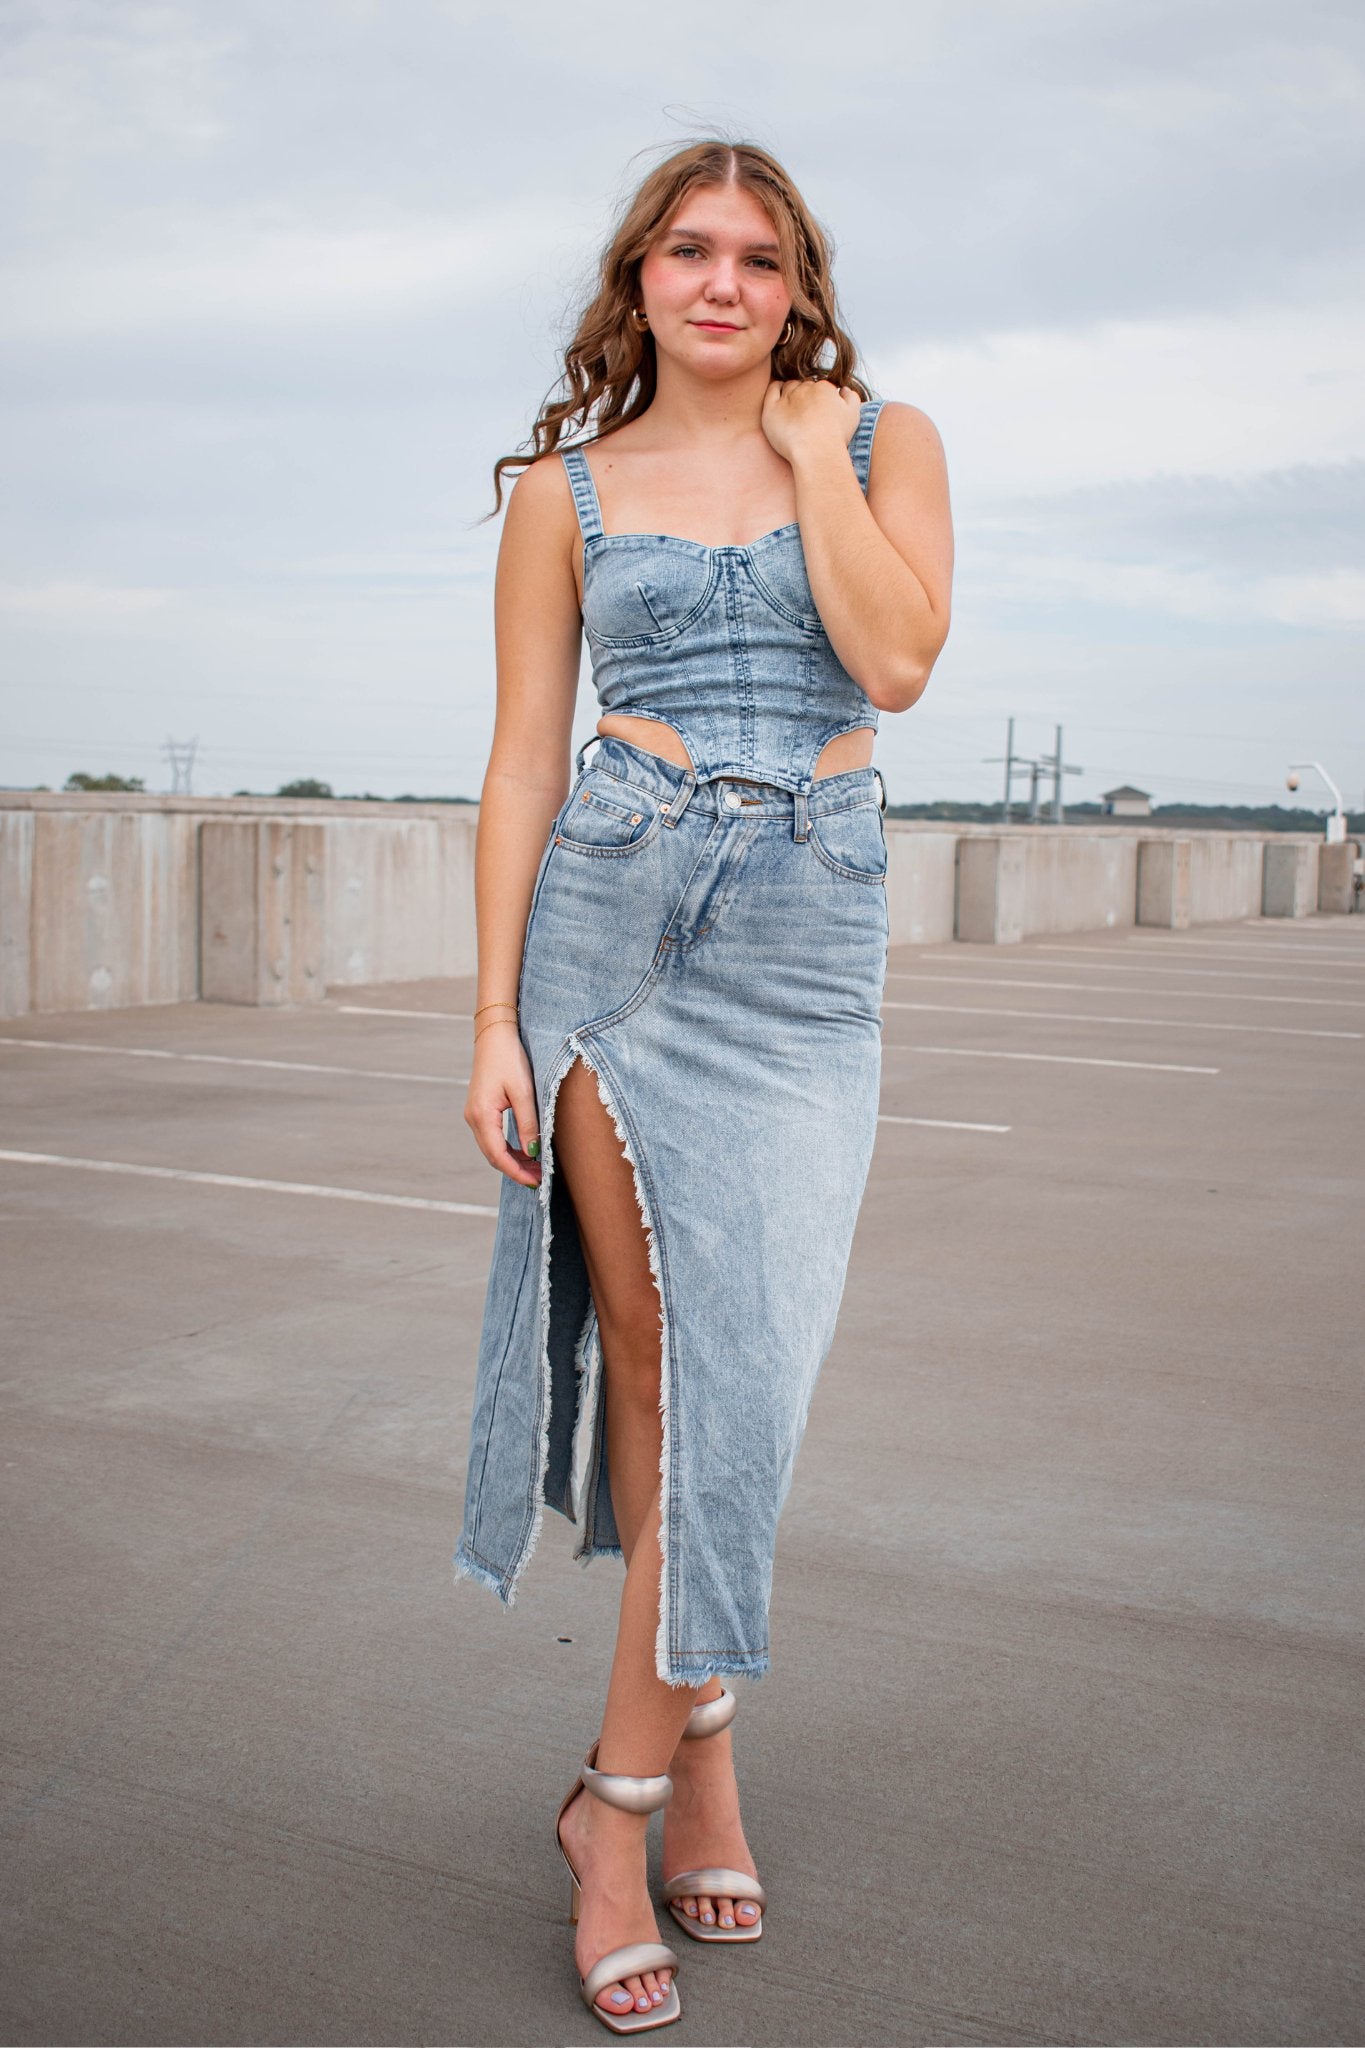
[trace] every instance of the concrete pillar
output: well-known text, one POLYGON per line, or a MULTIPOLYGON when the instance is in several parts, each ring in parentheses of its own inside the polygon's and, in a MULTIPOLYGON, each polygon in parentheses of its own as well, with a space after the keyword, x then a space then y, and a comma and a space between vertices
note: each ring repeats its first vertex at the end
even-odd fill
POLYGON ((957 841, 955 935, 959 941, 995 944, 1018 944, 1024 935, 1025 883, 1025 862, 1023 838, 1016 834, 996 837, 974 836, 957 841))
POLYGON ((31 945, 33 864, 35 821, 32 812, 0 812, 0 1020, 27 1016, 31 1007, 31 945))
POLYGON ((1316 907, 1318 890, 1318 846, 1312 843, 1282 842, 1267 840, 1264 852, 1262 916, 1298 918, 1311 914, 1316 907))
POLYGON ((1137 879, 1137 924, 1180 930, 1189 929, 1191 901, 1191 843, 1189 839, 1153 839, 1139 840, 1137 879))
POLYGON ((205 1000, 261 1006, 280 1006, 323 999, 326 991, 323 967, 325 904, 324 824, 254 817, 246 820, 207 820, 200 827, 200 996, 205 1000))
POLYGON ((1348 914, 1356 908, 1355 881, 1357 873, 1361 871, 1362 851, 1360 842, 1348 841, 1323 844, 1319 853, 1318 911, 1348 914))

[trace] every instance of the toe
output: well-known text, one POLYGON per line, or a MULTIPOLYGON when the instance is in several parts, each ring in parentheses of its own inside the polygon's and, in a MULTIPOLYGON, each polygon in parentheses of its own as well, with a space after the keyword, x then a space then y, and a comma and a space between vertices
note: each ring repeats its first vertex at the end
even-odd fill
POLYGON ((700 1921, 704 1924, 713 1924, 715 1917, 713 1902, 708 1896, 700 1895, 697 1900, 700 1921))
POLYGON ((633 1996, 622 1984, 616 1984, 604 1988, 594 2002, 605 2010, 621 2014, 630 2009, 635 2003, 633 1996))
POLYGON ((743 1924, 751 1924, 757 1917, 760 1910, 756 1901, 743 1901, 738 1903, 736 1910, 737 1917, 743 1924))
POLYGON ((718 1924, 723 1927, 734 1927, 734 1903, 731 1899, 722 1897, 716 1900, 716 1905, 718 1924))
POLYGON ((662 2002, 665 1992, 658 1973, 652 1972, 645 1972, 643 1979, 646 1992, 652 2004, 657 2004, 662 2002))
POLYGON ((630 1976, 623 1981, 632 1994, 636 2010, 647 2010, 652 2004, 642 1976, 630 1976))

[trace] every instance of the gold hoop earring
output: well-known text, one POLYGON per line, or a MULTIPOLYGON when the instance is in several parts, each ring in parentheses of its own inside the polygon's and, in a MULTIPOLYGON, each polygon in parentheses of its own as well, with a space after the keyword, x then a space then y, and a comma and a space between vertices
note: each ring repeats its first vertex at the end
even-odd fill
POLYGON ((794 339, 796 330, 794 321, 789 318, 779 338, 778 347, 785 347, 794 339))
POLYGON ((631 313, 632 322, 638 332, 643 332, 647 330, 649 325, 648 318, 641 308, 632 308, 631 313))

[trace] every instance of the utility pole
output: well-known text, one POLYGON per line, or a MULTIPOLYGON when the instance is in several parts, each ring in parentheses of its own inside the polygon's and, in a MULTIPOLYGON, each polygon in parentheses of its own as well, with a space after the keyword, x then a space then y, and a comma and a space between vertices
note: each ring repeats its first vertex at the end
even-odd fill
POLYGON ((1029 765, 1024 758, 1016 754, 1014 748, 1014 736, 1015 720, 1011 716, 1007 725, 1007 747, 1005 757, 982 757, 986 763, 1005 762, 1004 788, 1001 812, 1001 822, 1008 825, 1011 821, 1013 779, 1015 775, 1029 765))
POLYGON ((168 737, 163 748, 172 771, 172 794, 192 794, 192 778, 197 746, 197 738, 187 742, 178 742, 168 737))
POLYGON ((1065 774, 1079 774, 1085 771, 1079 765, 1065 764, 1063 750, 1063 728, 1059 723, 1055 729, 1055 755, 1041 757, 1041 766, 1051 770, 1053 786, 1052 809, 1052 822, 1059 825, 1065 822, 1062 779, 1065 774))
POLYGON ((1038 822, 1040 777, 1048 759, 1034 760, 1015 751, 1014 742, 1015 719, 1011 716, 1007 725, 1007 750, 1004 756, 982 757, 988 763, 1005 762, 1004 792, 1001 810, 1001 822, 1007 825, 1011 822, 1013 784, 1015 776, 1028 772, 1030 777, 1030 788, 1028 817, 1031 822, 1038 822))

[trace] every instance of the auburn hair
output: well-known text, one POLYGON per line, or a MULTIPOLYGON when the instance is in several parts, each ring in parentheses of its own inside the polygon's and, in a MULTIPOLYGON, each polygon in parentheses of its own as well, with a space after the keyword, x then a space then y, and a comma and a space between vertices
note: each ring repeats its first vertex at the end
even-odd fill
POLYGON ((642 414, 654 399, 657 377, 654 336, 637 328, 630 315, 639 298, 639 275, 643 257, 677 211, 686 194, 697 187, 733 184, 753 193, 771 220, 779 246, 779 267, 792 299, 791 338, 773 350, 773 377, 782 380, 828 378, 868 399, 872 392, 856 372, 857 349, 842 325, 832 278, 833 242, 808 208, 789 174, 769 152, 751 143, 705 139, 677 151, 652 169, 624 207, 598 265, 596 288, 565 351, 563 373, 542 404, 529 438, 529 452, 504 454, 494 463, 495 515, 503 503, 503 471, 527 467, 554 452, 575 432, 596 440, 642 414))

